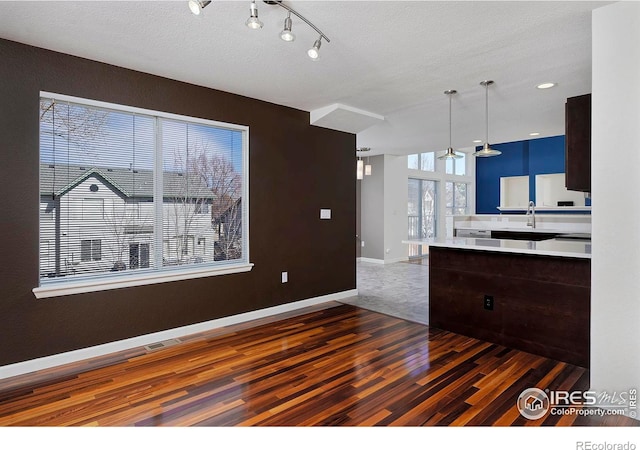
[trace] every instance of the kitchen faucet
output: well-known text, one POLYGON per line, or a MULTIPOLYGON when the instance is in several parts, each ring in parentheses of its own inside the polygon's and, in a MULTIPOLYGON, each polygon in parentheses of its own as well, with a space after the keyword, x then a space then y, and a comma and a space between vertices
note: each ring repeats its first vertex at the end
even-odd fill
POLYGON ((535 203, 531 200, 528 205, 526 215, 527 217, 527 221, 526 225, 531 227, 534 228, 536 227, 535 216, 535 203))

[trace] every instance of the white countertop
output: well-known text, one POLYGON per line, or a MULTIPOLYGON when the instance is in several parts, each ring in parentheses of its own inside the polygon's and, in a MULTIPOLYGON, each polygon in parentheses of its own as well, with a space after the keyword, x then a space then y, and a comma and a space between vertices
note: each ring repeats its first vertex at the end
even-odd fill
POLYGON ((573 232, 565 229, 553 228, 542 228, 538 227, 534 228, 530 227, 506 226, 500 223, 495 224, 489 224, 485 227, 479 226, 456 226, 455 229, 458 230, 468 230, 479 231, 483 230, 498 231, 524 232, 537 233, 551 233, 568 234, 573 232))
POLYGON ((591 242, 587 241, 552 239, 541 241, 513 240, 506 240, 483 238, 435 238, 437 239, 417 240, 407 240, 402 242, 406 244, 423 245, 427 245, 431 247, 438 247, 512 253, 537 255, 544 256, 555 256, 587 259, 591 259, 591 242))

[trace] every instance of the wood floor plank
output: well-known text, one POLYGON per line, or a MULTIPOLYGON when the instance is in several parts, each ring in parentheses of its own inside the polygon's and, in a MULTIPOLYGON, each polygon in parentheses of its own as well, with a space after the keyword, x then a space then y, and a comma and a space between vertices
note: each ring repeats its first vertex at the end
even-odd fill
POLYGON ((535 422, 521 416, 516 407, 517 396, 526 388, 535 387, 559 390, 588 390, 589 373, 586 369, 355 307, 332 302, 322 307, 317 305, 301 312, 285 314, 184 337, 179 344, 155 352, 139 348, 32 374, 0 381, 0 426, 424 426, 441 425, 578 426, 585 425, 638 426, 639 422, 625 417, 607 416, 548 416, 535 422))

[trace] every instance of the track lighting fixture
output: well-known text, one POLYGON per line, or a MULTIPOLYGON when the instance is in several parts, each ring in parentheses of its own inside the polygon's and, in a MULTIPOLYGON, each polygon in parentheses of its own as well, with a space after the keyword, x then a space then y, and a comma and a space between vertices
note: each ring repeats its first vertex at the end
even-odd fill
POLYGON ((320 36, 314 43, 312 47, 307 52, 308 56, 314 61, 318 59, 319 57, 319 51, 321 44, 321 40, 322 36, 320 36))
POLYGON ((255 29, 260 29, 263 27, 263 23, 259 20, 258 15, 258 10, 254 0, 252 0, 250 7, 250 16, 245 23, 248 28, 255 29))
POLYGON ((451 102, 452 96, 458 92, 455 90, 448 90, 444 92, 449 98, 449 146, 446 151, 446 153, 437 158, 441 160, 452 159, 459 159, 464 156, 459 154, 455 153, 452 147, 452 133, 451 128, 452 130, 451 115, 451 102))
POLYGON ((190 11, 195 15, 200 15, 203 9, 211 3, 211 0, 189 0, 188 4, 189 4, 190 11))
POLYGON ((491 148, 489 143, 488 132, 488 93, 488 87, 495 82, 491 80, 485 80, 480 82, 480 86, 481 85, 485 87, 485 102, 486 130, 485 141, 482 149, 473 153, 473 156, 480 157, 488 157, 500 155, 502 152, 491 148))
MULTIPOLYGON (((319 51, 323 38, 326 42, 330 42, 328 37, 310 21, 303 16, 290 6, 281 0, 263 0, 267 5, 278 6, 288 10, 287 18, 286 16, 283 29, 280 33, 280 38, 287 42, 291 42, 295 40, 295 36, 292 32, 292 22, 291 15, 294 15, 304 22, 319 34, 319 38, 314 43, 313 47, 307 51, 308 56, 313 60, 319 59, 319 51)), ((246 26, 252 29, 258 29, 262 28, 264 24, 260 20, 258 16, 258 9, 255 0, 252 0, 250 6, 250 17, 245 21, 246 26)), ((191 11, 194 15, 200 15, 202 10, 212 2, 209 0, 189 0, 188 4, 191 11)))
POLYGON ((291 42, 295 40, 295 36, 292 32, 292 25, 291 14, 289 11, 288 14, 284 22, 284 28, 282 32, 280 34, 280 38, 285 41, 287 42, 291 42))

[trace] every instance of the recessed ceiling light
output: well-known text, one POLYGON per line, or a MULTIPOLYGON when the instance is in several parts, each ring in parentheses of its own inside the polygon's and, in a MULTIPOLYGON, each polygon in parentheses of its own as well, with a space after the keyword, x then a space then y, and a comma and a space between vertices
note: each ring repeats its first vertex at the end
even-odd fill
POLYGON ((529 136, 538 136, 541 134, 538 132, 533 132, 529 133, 529 136))
POLYGON ((548 82, 544 83, 543 83, 536 86, 538 89, 547 89, 556 86, 556 83, 548 82))
POLYGON ((482 143, 482 140, 473 140, 473 143, 482 143))

